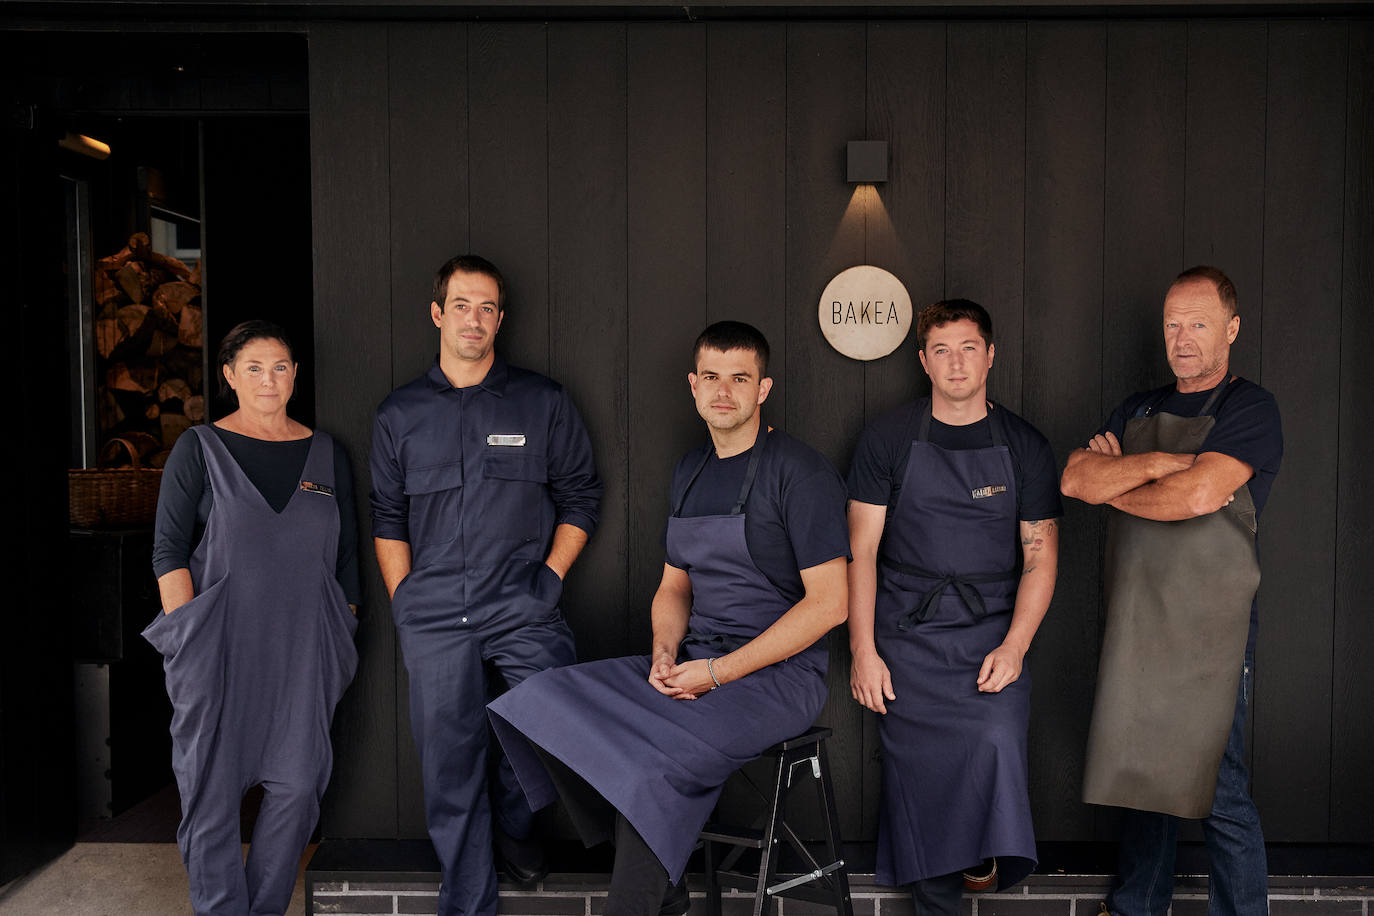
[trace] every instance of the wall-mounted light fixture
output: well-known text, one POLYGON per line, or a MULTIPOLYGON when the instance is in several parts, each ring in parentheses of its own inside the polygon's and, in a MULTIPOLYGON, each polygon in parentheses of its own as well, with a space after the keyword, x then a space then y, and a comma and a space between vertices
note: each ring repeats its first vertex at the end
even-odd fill
POLYGON ((887 182, 888 158, 887 141, 848 141, 847 174, 847 182, 858 184, 872 184, 887 182))
POLYGON ((58 142, 59 146, 70 151, 99 160, 107 159, 111 153, 111 148, 107 143, 91 137, 67 132, 58 142))

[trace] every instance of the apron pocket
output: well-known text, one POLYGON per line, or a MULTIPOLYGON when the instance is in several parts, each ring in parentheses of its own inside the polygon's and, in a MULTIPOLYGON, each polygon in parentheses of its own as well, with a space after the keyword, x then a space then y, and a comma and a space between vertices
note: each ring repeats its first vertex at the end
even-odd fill
POLYGON ((168 613, 159 611, 156 617, 140 634, 167 660, 173 659, 212 614, 214 608, 217 604, 227 581, 227 577, 221 579, 179 607, 168 613))

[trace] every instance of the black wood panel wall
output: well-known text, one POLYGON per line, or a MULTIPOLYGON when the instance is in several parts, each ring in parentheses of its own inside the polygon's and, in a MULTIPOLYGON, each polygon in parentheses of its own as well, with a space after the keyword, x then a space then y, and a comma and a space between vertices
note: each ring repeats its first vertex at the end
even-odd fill
MULTIPOLYGON (((823 285, 844 267, 870 262, 898 273, 918 307, 943 296, 968 296, 988 305, 999 327, 993 396, 1039 425, 1063 460, 1129 392, 1167 381, 1157 313, 1171 275, 1196 262, 1218 263, 1238 282, 1243 320, 1233 364, 1279 397, 1288 453, 1262 528, 1261 636, 1253 724, 1254 787, 1271 841, 1374 841, 1374 743, 1367 726, 1374 681, 1365 662, 1373 643, 1369 488, 1358 477, 1374 426, 1374 400, 1357 367, 1374 333, 1374 28, 1369 21, 1158 20, 1116 21, 326 24, 309 29, 319 422, 350 445, 363 493, 374 405, 429 363, 436 345, 427 314, 431 271, 448 255, 470 249, 496 260, 511 282, 500 346, 511 360, 554 375, 571 389, 592 431, 606 488, 602 527, 568 581, 566 608, 585 658, 644 650, 671 464, 703 434, 685 389, 691 339, 709 321, 732 316, 758 324, 774 344, 769 421, 812 443, 844 472, 860 428, 926 386, 911 342, 867 365, 843 358, 825 344, 814 318, 823 285), (842 180, 846 140, 887 139, 890 181, 857 191, 842 180)), ((1052 841, 1111 837, 1112 817, 1077 801, 1101 627, 1101 513, 1068 504, 1057 597, 1033 650, 1032 791, 1039 837, 1052 841)), ((323 823, 330 836, 423 836, 418 777, 407 721, 405 677, 380 579, 369 565, 360 672, 337 717, 337 769, 323 823)), ((847 638, 831 634, 832 691, 823 719, 836 729, 836 779, 847 838, 873 838, 879 774, 874 718, 848 700, 847 638)))

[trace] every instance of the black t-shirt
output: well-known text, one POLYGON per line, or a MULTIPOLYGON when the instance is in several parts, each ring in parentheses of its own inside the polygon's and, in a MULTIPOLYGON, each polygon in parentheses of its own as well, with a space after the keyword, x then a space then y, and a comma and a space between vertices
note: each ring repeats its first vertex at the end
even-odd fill
MULTIPOLYGON (((850 499, 869 504, 888 506, 890 516, 898 501, 912 442, 918 433, 920 418, 930 400, 923 397, 883 416, 865 428, 856 448, 847 482, 850 499)), ((1034 426, 1001 405, 993 407, 1001 419, 1005 442, 1011 455, 1016 488, 1018 521, 1036 521, 1060 517, 1063 513, 1060 497, 1058 468, 1048 441, 1034 426)), ((934 446, 953 451, 993 447, 990 416, 971 424, 953 427, 931 418, 929 440, 934 446)))
MULTIPOLYGON (((189 433, 178 438, 165 465, 156 514, 153 559, 154 574, 159 577, 175 569, 187 568, 191 554, 202 538, 213 500, 200 439, 189 433)), ((314 437, 299 440, 267 441, 245 436, 211 425, 212 429, 273 511, 282 511, 298 486, 314 437)), ((341 445, 334 439, 335 498, 341 521, 335 574, 350 604, 359 605, 361 598, 353 483, 350 462, 341 445)))
MULTIPOLYGON (((1280 466, 1283 449, 1281 418, 1275 399, 1268 391, 1248 380, 1235 378, 1230 391, 1222 393, 1218 406, 1214 410, 1215 423, 1198 452, 1218 452, 1250 465, 1254 472, 1249 482, 1249 490, 1255 505, 1257 518, 1261 514, 1280 466)), ((1110 431, 1121 441, 1127 421, 1152 404, 1154 413, 1166 412, 1184 417, 1197 417, 1215 389, 1180 394, 1173 384, 1153 390, 1134 394, 1114 410, 1098 434, 1110 431)))
MULTIPOLYGON (((774 428, 766 438, 753 485, 745 505, 745 535, 751 559, 784 598, 796 604, 805 594, 800 571, 850 554, 845 507, 846 494, 842 480, 825 458, 803 443, 774 428)), ((705 465, 687 492, 680 516, 691 517, 729 514, 737 501, 753 448, 725 459, 717 458, 710 443, 689 452, 677 465, 673 478, 670 506, 675 505, 704 454, 710 453, 705 465)))

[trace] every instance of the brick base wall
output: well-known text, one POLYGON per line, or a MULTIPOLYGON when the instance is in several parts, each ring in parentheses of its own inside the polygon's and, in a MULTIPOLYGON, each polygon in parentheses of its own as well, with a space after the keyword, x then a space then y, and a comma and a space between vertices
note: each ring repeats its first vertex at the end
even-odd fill
MULTIPOLYGON (((374 875, 308 874, 307 915, 370 916, 377 914, 434 914, 437 902, 438 880, 432 876, 374 875)), ((1105 876, 1034 875, 1007 893, 969 895, 965 897, 964 916, 1096 916, 1110 880, 1105 876)), ((1374 877, 1281 877, 1270 878, 1270 916, 1374 916, 1374 877)), ((554 874, 528 891, 513 885, 501 885, 498 912, 504 916, 599 916, 604 910, 608 876, 592 874, 554 874)), ((915 916, 910 895, 898 889, 873 884, 873 875, 849 876, 855 916, 915 916)), ((1171 916, 1207 916, 1206 877, 1183 877, 1177 880, 1171 916)), ((775 916, 822 916, 835 912, 831 908, 803 901, 780 899, 775 916)), ((753 898, 740 891, 723 892, 723 916, 750 916, 753 898)), ((690 916, 704 916, 706 908, 700 875, 689 876, 693 904, 690 916)))

